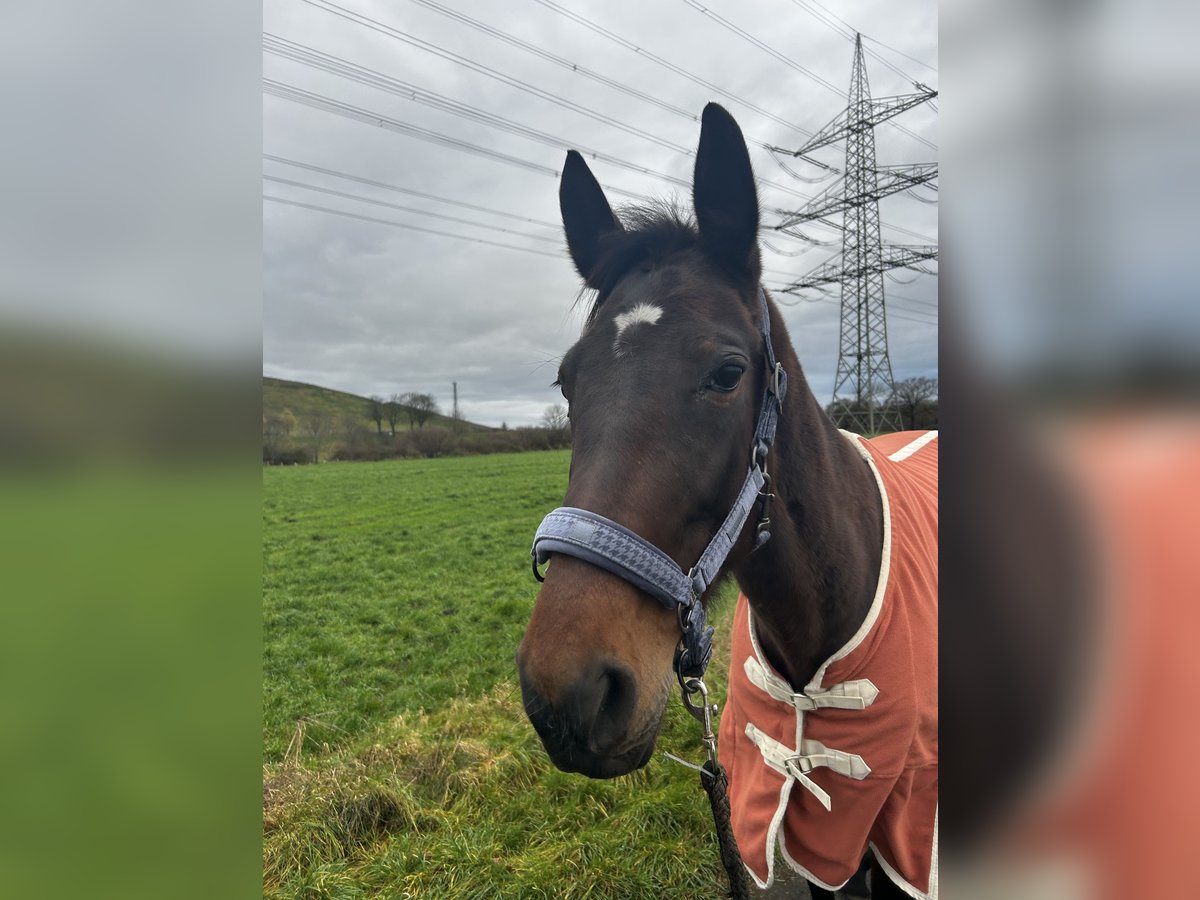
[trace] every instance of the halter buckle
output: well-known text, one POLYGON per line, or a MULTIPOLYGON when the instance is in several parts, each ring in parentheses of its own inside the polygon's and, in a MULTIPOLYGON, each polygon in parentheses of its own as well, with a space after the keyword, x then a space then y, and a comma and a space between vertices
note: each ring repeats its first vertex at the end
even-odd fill
POLYGON ((782 405, 783 394, 786 388, 786 376, 781 362, 776 361, 768 383, 768 391, 775 397, 778 404, 782 405))
POLYGON ((756 528, 753 550, 757 550, 769 540, 771 520, 770 516, 772 503, 775 496, 771 489, 771 478, 768 472, 763 471, 764 483, 758 495, 762 503, 760 518, 756 528))

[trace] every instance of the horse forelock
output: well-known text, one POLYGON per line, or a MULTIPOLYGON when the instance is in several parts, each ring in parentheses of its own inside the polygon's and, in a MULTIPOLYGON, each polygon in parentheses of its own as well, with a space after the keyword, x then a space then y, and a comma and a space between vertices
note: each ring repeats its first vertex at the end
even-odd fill
POLYGON ((637 267, 662 261, 677 254, 699 247, 699 236, 694 220, 677 204, 671 201, 660 201, 644 205, 623 207, 617 212, 624 230, 612 232, 602 239, 597 263, 593 275, 594 291, 585 287, 580 298, 592 294, 585 322, 585 328, 591 325, 604 301, 628 273, 637 267))

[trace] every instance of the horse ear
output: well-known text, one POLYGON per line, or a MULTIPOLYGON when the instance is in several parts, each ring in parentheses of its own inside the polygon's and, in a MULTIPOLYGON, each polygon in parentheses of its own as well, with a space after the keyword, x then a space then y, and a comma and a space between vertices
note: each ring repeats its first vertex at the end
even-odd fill
POLYGON ((710 102, 703 111, 701 133, 694 171, 693 198, 702 247, 707 256, 735 276, 760 278, 760 265, 758 243, 759 211, 753 172, 744 137, 733 117, 720 105, 710 102))
POLYGON ((561 178, 559 194, 560 208, 570 255, 579 273, 589 287, 597 287, 594 279, 601 241, 606 236, 623 229, 614 214, 598 182, 581 155, 572 149, 567 154, 561 178))

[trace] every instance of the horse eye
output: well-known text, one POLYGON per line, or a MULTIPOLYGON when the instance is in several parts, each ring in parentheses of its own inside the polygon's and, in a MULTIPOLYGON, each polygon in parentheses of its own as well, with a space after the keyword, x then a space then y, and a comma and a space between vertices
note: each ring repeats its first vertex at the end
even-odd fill
POLYGON ((730 392, 736 388, 744 371, 744 367, 736 363, 725 363, 712 375, 711 386, 715 389, 722 392, 730 392))

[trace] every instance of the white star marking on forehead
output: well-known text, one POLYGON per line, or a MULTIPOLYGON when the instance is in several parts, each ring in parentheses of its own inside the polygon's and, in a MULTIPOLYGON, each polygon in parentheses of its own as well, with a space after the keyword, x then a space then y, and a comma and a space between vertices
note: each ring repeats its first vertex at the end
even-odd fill
POLYGON ((626 347, 622 339, 624 332, 631 327, 638 324, 654 325, 664 313, 661 308, 650 304, 640 303, 628 311, 618 314, 614 319, 617 331, 613 346, 614 353, 618 356, 622 355, 626 347))

